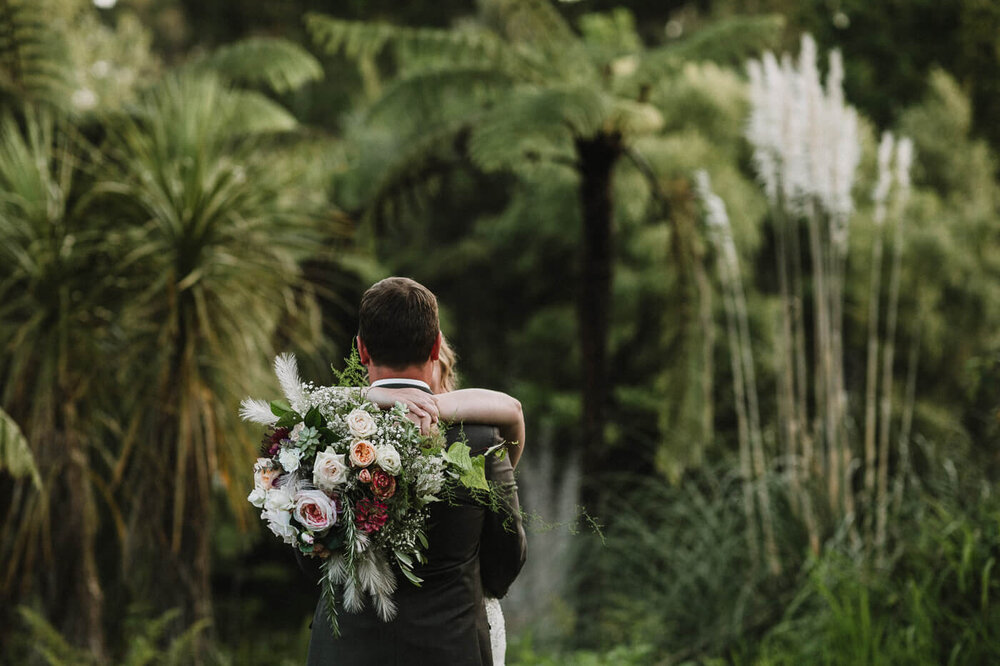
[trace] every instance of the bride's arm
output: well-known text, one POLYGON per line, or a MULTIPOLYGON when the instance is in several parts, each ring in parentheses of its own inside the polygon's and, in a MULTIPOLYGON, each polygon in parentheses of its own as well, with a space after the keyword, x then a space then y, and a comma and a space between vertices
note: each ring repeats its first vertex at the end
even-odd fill
POLYGON ((416 388, 396 388, 370 387, 363 390, 363 396, 383 409, 391 408, 399 401, 408 407, 408 416, 421 427, 421 431, 426 435, 429 431, 430 427, 437 423, 439 416, 439 409, 434 396, 431 394, 416 388))
POLYGON ((516 465, 523 451, 525 435, 525 427, 522 409, 519 401, 505 393, 484 389, 469 388, 435 395, 440 419, 447 421, 461 421, 491 424, 499 427, 501 437, 515 445, 509 446, 509 453, 512 466, 516 465))

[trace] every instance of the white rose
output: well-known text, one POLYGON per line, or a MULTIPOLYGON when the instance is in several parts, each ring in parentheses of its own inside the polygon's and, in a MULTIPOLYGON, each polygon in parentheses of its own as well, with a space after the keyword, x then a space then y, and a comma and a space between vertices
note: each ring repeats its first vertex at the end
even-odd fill
POLYGON ((379 466, 387 473, 394 476, 400 474, 401 470, 401 460, 398 451, 390 444, 379 446, 376 447, 377 456, 376 461, 379 466))
POLYGON ((313 469, 313 483, 319 488, 326 490, 331 490, 347 481, 348 469, 344 454, 335 454, 332 448, 328 448, 317 455, 313 469))
POLYGON ((295 500, 295 517, 299 523, 314 532, 321 532, 328 529, 336 523, 337 515, 335 506, 332 500, 321 490, 304 490, 297 494, 295 500))
POLYGON ((255 508, 263 508, 266 498, 267 492, 261 488, 255 488, 248 496, 247 499, 255 508))
POLYGON ((297 449, 286 447, 282 447, 278 457, 279 462, 284 469, 288 472, 295 472, 300 466, 301 451, 297 449))
POLYGON ((287 487, 280 487, 267 492, 264 507, 268 512, 283 511, 289 511, 294 508, 294 502, 293 495, 287 487))
POLYGON ((377 426, 373 417, 369 412, 361 409, 355 409, 347 415, 345 421, 352 435, 357 438, 364 438, 369 437, 375 434, 377 430, 377 426))
POLYGON ((284 510, 270 510, 263 512, 262 517, 268 522, 268 526, 274 534, 290 545, 295 545, 298 534, 298 530, 291 524, 291 512, 284 510))

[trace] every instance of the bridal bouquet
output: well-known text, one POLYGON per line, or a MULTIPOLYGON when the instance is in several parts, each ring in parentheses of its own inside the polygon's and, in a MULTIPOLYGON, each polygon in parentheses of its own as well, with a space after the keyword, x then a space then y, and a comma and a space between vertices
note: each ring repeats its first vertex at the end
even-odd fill
POLYGON ((406 416, 406 408, 400 403, 385 412, 364 398, 360 387, 315 386, 300 380, 294 356, 284 354, 275 359, 275 370, 286 399, 268 402, 247 398, 241 403, 241 418, 267 426, 260 456, 254 466, 254 487, 248 499, 274 534, 305 555, 323 558, 321 587, 334 635, 339 635, 335 599, 341 593, 345 610, 360 612, 368 595, 384 622, 392 619, 396 612, 393 596, 397 583, 393 565, 414 585, 422 581, 413 571, 414 562, 425 562, 427 505, 442 499, 456 484, 487 491, 483 458, 470 458, 468 446, 459 440, 446 449, 442 435, 424 436, 406 416))

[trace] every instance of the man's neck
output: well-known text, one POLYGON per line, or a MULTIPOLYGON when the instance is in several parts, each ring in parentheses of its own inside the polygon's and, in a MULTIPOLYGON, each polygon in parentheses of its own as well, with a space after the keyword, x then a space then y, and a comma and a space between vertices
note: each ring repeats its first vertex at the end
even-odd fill
POLYGON ((402 369, 397 369, 371 364, 368 368, 369 380, 373 383, 380 380, 393 379, 407 379, 418 380, 430 385, 433 376, 431 364, 425 364, 421 366, 412 366, 402 369))

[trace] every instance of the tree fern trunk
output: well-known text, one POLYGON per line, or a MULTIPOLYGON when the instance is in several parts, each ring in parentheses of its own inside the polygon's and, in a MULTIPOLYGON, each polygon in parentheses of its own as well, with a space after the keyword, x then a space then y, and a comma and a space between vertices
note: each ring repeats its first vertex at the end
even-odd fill
MULTIPOLYGON (((577 140, 576 145, 580 175, 580 199, 583 228, 578 303, 578 321, 582 368, 582 433, 583 437, 585 485, 595 488, 595 477, 609 470, 607 463, 615 458, 607 456, 604 433, 610 378, 607 365, 607 348, 614 248, 612 175, 614 167, 622 152, 621 136, 615 133, 577 140)), ((596 493, 585 490, 592 502, 596 493)))

